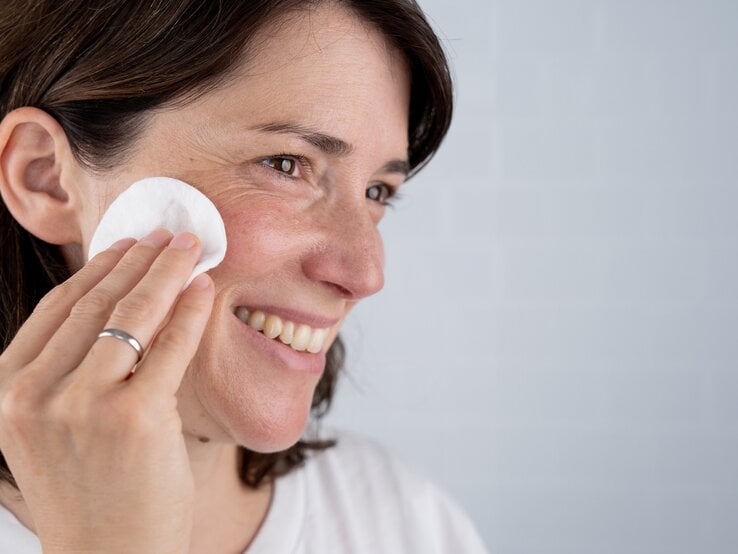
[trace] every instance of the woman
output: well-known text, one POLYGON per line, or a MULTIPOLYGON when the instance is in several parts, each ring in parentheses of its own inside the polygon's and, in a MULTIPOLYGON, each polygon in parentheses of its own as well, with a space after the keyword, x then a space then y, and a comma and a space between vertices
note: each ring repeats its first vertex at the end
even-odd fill
POLYGON ((341 361, 340 324, 357 301, 379 291, 383 283, 383 251, 377 225, 397 188, 432 157, 449 125, 452 91, 443 52, 414 1, 120 1, 42 0, 4 3, 0 22, 0 161, 3 352, 0 361, 0 449, 3 454, 1 500, 10 523, 2 535, 15 552, 80 552, 194 553, 257 552, 468 552, 484 550, 468 519, 439 491, 367 442, 348 436, 333 442, 303 435, 311 413, 317 418, 328 408, 341 361), (157 230, 141 241, 124 240, 85 263, 90 239, 106 207, 133 181, 156 174, 177 177, 193 185, 213 201, 225 221, 229 247, 223 262, 179 294, 199 254, 198 237, 157 230), (320 354, 311 354, 265 336, 243 313, 260 311, 287 328, 290 322, 311 332, 327 329, 320 354), (147 349, 143 362, 127 342, 98 335, 103 328, 121 329, 147 349))

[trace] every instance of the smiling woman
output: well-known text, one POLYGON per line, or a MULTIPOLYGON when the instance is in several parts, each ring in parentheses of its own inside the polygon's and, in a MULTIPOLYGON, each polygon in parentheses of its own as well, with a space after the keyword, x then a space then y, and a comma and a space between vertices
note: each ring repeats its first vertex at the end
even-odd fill
POLYGON ((208 552, 476 552, 485 550, 468 518, 443 492, 363 438, 306 431, 311 415, 317 422, 329 407, 344 357, 338 331, 353 305, 383 288, 383 245, 377 226, 398 188, 430 160, 448 129, 452 108, 451 81, 442 48, 413 0, 344 1, 56 0, 11 0, 0 7, 0 336, 0 550, 16 552, 208 552), (88 261, 90 240, 106 208, 135 181, 156 174, 188 181, 214 203, 224 222, 229 245, 223 262, 179 293, 201 251, 196 237, 158 229, 142 240, 125 239, 88 261), (130 345, 147 352, 136 367, 130 345))

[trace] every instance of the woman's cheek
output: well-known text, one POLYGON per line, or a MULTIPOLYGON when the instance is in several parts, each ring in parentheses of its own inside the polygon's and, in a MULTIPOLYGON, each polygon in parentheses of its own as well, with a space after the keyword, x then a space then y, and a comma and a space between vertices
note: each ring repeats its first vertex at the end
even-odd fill
POLYGON ((221 265, 226 267, 243 276, 255 276, 275 271, 281 266, 297 258, 304 249, 308 226, 295 210, 289 209, 288 202, 278 198, 258 198, 250 197, 239 203, 229 202, 227 206, 218 207, 225 224, 228 243, 226 257, 221 265))

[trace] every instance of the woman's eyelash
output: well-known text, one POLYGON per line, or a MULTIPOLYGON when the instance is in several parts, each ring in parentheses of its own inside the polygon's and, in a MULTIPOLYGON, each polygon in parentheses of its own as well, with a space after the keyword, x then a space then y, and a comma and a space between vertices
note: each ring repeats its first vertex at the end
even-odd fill
POLYGON ((367 197, 377 202, 386 207, 394 208, 396 204, 402 197, 401 193, 399 193, 397 187, 395 187, 386 183, 376 183, 367 189, 367 197), (372 198, 368 191, 378 186, 381 186, 386 192, 384 198, 372 198))
MULTIPOLYGON (((279 177, 286 179, 294 179, 298 178, 289 173, 268 163, 275 160, 290 160, 296 162, 298 166, 309 174, 312 170, 309 160, 304 156, 298 154, 280 153, 263 159, 262 164, 276 172, 279 177)), ((379 186, 383 187, 386 192, 383 198, 370 198, 387 207, 393 207, 402 197, 397 188, 386 183, 376 183, 366 190, 379 186)))
POLYGON ((289 179, 293 179, 298 178, 268 163, 274 160, 291 160, 296 162, 298 166, 309 174, 312 168, 307 158, 301 155, 285 153, 281 153, 263 159, 262 163, 269 168, 275 171, 281 177, 289 179))

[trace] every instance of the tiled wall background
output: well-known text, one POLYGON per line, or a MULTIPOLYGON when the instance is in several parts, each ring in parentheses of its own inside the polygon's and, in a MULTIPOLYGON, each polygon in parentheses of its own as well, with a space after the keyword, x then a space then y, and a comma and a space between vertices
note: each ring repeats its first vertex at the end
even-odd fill
POLYGON ((738 552, 738 107, 738 1, 728 0, 420 0, 444 38, 456 73, 458 109, 450 136, 434 162, 407 187, 407 196, 383 224, 387 249, 387 285, 383 293, 358 308, 346 334, 351 354, 349 375, 342 384, 329 422, 376 437, 446 488, 470 512, 492 552, 502 554, 730 554, 738 552))

